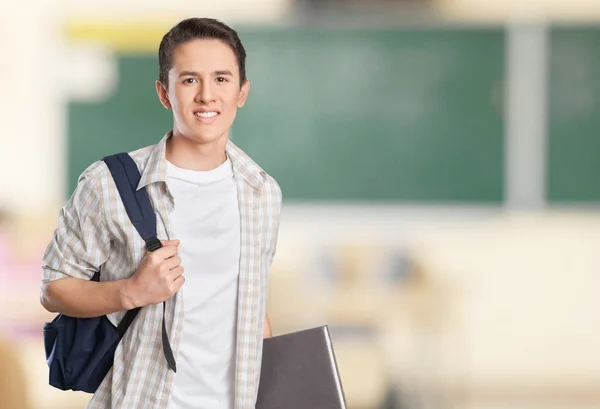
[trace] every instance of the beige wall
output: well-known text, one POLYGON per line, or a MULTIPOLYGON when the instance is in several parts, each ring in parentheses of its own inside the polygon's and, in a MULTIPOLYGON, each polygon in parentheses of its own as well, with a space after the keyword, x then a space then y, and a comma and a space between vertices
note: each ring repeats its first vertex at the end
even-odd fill
POLYGON ((600 1, 595 0, 474 0, 437 0, 444 16, 473 20, 501 20, 517 18, 533 19, 566 20, 580 20, 584 21, 595 20, 600 20, 600 1))
POLYGON ((247 21, 262 22, 280 19, 288 13, 292 0, 254 0, 250 1, 238 0, 180 0, 158 1, 132 0, 64 0, 69 17, 79 19, 91 18, 95 20, 103 18, 110 19, 152 18, 157 19, 177 19, 185 17, 200 17, 204 16, 222 19, 228 22, 243 20, 247 21))
POLYGON ((55 206, 60 199, 63 187, 64 157, 62 138, 64 125, 64 110, 62 104, 60 86, 58 82, 57 58, 61 45, 58 35, 58 10, 55 3, 42 0, 31 0, 27 2, 11 2, 9 13, 0 13, 0 50, 3 60, 0 66, 0 76, 2 80, 2 91, 0 95, 0 201, 0 208, 5 207, 20 213, 36 213, 55 206))

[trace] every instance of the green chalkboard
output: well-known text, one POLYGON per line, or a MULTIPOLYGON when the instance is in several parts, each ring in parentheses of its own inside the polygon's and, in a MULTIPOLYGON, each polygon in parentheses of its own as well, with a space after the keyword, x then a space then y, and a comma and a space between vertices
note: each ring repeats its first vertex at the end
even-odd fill
POLYGON ((551 30, 551 47, 549 91, 548 152, 548 199, 552 202, 600 202, 600 113, 600 28, 573 28, 561 27, 551 30))
MULTIPOLYGON (((287 200, 377 200, 448 202, 501 202, 503 183, 503 118, 494 105, 494 91, 504 79, 504 32, 499 29, 363 29, 284 28, 239 31, 248 53, 248 74, 252 84, 248 104, 239 112, 231 138, 278 180, 287 200)), ((157 64, 155 55, 118 55, 120 85, 117 93, 101 103, 71 103, 69 111, 69 185, 73 190, 78 174, 90 163, 105 154, 155 143, 171 125, 169 114, 160 107, 154 92, 157 64)))

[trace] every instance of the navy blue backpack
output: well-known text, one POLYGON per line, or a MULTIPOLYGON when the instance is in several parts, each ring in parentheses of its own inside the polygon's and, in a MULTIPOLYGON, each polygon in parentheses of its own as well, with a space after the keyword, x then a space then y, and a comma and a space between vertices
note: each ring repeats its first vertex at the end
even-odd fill
MULTIPOLYGON (((49 368, 49 381, 50 385, 62 390, 84 391, 94 393, 112 366, 116 347, 139 312, 140 307, 128 311, 116 328, 105 316, 90 318, 74 318, 60 314, 51 322, 44 325, 43 333, 46 358, 49 368)), ((135 163, 127 153, 122 153, 103 158, 110 171, 130 220, 146 244, 147 251, 152 252, 162 247, 156 232, 156 218, 145 188, 137 190, 141 176, 135 163)), ((176 372, 175 361, 167 335, 164 314, 165 303, 163 303, 162 340, 164 354, 170 368, 176 372)), ((99 281, 100 270, 93 275, 92 281, 99 281)))

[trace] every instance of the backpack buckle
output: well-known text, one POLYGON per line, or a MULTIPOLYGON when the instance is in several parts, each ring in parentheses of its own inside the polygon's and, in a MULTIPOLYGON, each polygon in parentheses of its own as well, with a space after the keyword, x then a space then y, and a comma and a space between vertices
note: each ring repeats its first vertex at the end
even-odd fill
POLYGON ((146 243, 146 248, 148 252, 152 252, 162 247, 162 245, 160 241, 157 237, 153 237, 145 241, 146 243))

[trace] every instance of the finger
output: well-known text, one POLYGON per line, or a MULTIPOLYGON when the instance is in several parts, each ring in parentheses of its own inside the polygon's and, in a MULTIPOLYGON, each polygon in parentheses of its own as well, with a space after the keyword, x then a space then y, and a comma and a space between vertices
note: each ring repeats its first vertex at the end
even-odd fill
POLYGON ((174 256, 165 260, 165 264, 168 268, 170 270, 180 265, 181 263, 181 259, 178 255, 174 255, 174 256))
POLYGON ((154 252, 159 259, 161 259, 165 260, 174 256, 177 254, 177 248, 179 247, 170 245, 171 246, 167 246, 160 248, 154 252))
POLYGON ((161 243, 163 247, 172 246, 179 246, 180 242, 178 239, 174 239, 176 240, 161 240, 161 243))
POLYGON ((184 275, 180 275, 174 280, 174 284, 175 284, 177 289, 181 288, 181 287, 185 282, 185 277, 184 275))
POLYGON ((169 271, 168 276, 171 280, 175 280, 183 276, 184 270, 184 269, 181 265, 178 266, 174 268, 169 271))

